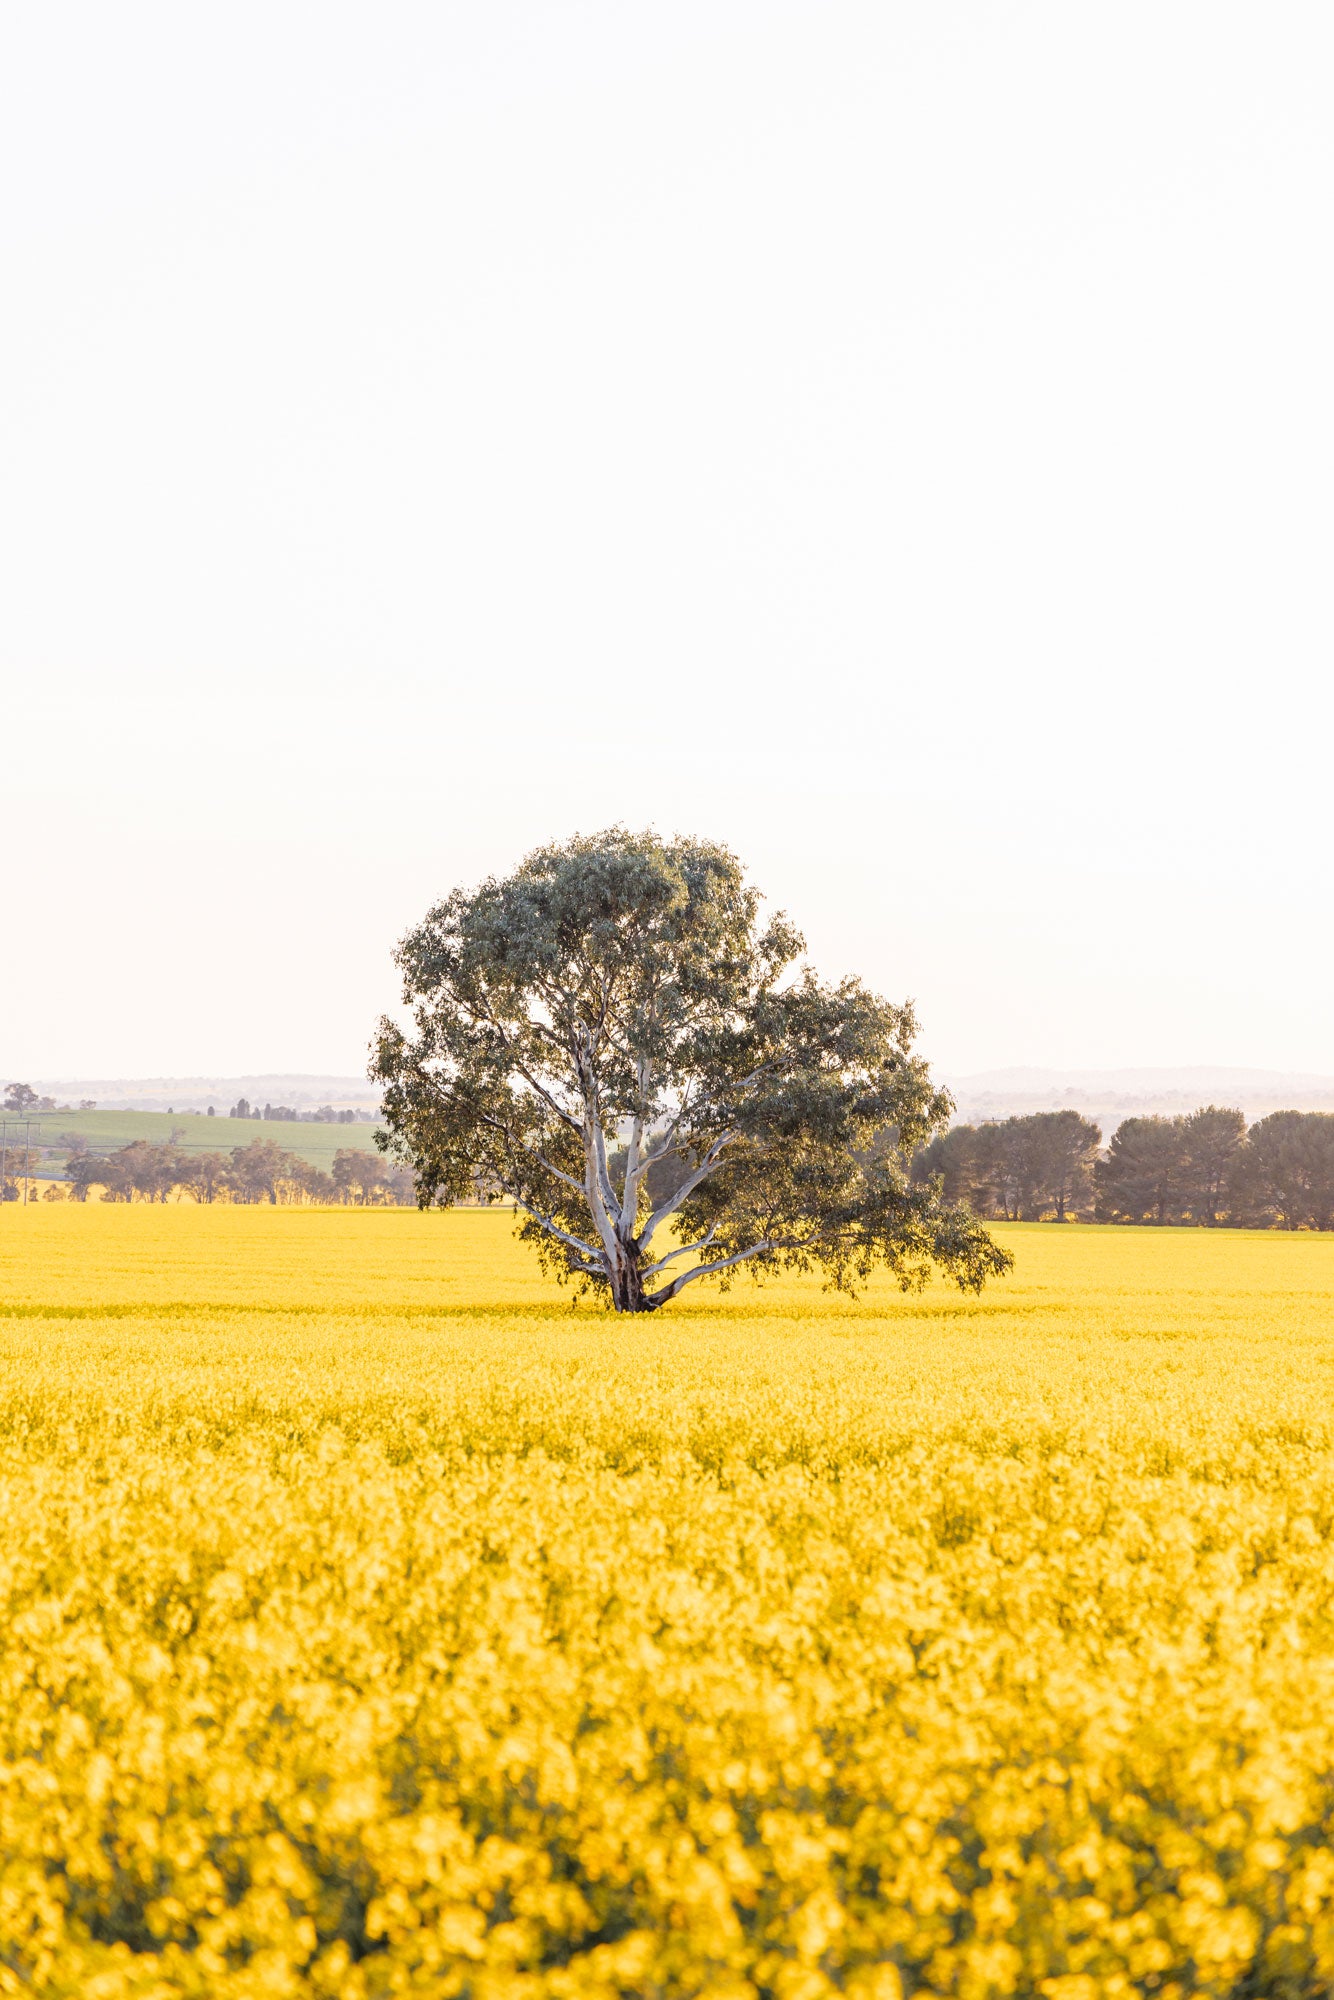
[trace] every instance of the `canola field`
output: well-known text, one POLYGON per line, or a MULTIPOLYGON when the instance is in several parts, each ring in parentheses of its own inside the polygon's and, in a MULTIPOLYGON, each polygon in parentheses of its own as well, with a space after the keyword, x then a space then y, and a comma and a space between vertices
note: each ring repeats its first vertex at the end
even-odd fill
POLYGON ((1018 1268, 979 1299, 877 1285, 852 1302, 804 1281, 697 1296, 645 1321, 619 1321, 547 1283, 497 1213, 50 1205, 0 1219, 0 1993, 89 2000, 466 1995, 481 2000, 962 1996, 1314 1996, 1334 1993, 1334 1237, 1038 1227, 1003 1229, 1018 1268))

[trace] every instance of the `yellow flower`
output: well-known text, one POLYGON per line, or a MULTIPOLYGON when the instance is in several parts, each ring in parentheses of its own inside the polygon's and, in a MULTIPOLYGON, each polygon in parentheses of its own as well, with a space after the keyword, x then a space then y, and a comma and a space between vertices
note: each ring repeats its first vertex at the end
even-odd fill
POLYGON ((1328 1991, 1334 1984, 1334 1470, 1328 1400, 1334 1337, 1328 1240, 1166 1232, 1015 1229, 1016 1277, 981 1301, 874 1288, 854 1303, 797 1280, 628 1325, 554 1297, 492 1214, 51 1206, 4 1219, 0 1272, 0 1992, 74 2000, 521 2000, 742 1999, 983 2000, 1010 1993, 1071 2000, 1328 1991))

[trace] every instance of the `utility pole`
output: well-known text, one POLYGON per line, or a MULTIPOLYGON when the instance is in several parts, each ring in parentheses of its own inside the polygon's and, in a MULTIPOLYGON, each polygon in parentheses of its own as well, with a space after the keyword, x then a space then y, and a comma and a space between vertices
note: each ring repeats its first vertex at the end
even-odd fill
MULTIPOLYGON (((27 1205, 29 1198, 28 1182, 30 1174, 32 1146, 32 1121, 15 1118, 16 1130, 14 1148, 16 1163, 19 1148, 18 1129, 21 1123, 23 1127, 23 1182, 20 1200, 23 1206, 27 1205)), ((8 1119, 0 1116, 0 1203, 8 1180, 8 1119)), ((37 1136, 40 1142, 40 1122, 37 1136)))

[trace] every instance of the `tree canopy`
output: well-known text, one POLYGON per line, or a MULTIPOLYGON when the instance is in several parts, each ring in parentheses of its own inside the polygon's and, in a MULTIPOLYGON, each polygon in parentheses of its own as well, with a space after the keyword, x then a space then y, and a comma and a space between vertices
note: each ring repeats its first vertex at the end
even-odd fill
POLYGON ((1320 1230, 1334 1229, 1334 1115, 1282 1110, 1258 1121, 1251 1129, 1245 1150, 1238 1155, 1237 1192, 1242 1213, 1267 1213, 1288 1229, 1308 1227, 1320 1230))
POLYGON ((534 851, 510 877, 448 895, 403 940, 397 952, 412 1028, 381 1020, 370 1073, 384 1088, 385 1144, 411 1163, 422 1203, 481 1196, 511 1200, 548 1265, 608 1295, 618 1311, 659 1309, 693 1280, 736 1270, 817 1269, 844 1290, 883 1264, 908 1288, 939 1268, 972 1290, 1011 1264, 968 1208, 945 1200, 938 1183, 912 1184, 910 1154, 946 1124, 953 1105, 912 1050, 916 1028, 911 1006, 888 1003, 851 978, 826 986, 802 960, 803 940, 784 915, 767 916, 733 853, 714 843, 613 830, 534 851))

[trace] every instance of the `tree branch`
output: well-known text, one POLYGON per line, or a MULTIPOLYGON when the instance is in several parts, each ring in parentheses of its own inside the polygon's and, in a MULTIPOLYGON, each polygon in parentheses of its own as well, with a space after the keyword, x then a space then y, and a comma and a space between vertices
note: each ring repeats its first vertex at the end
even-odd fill
POLYGON ((547 1104, 554 1114, 576 1132, 581 1130, 579 1121, 559 1103, 524 1063, 502 1024, 485 1004, 478 1002, 471 1008, 474 1018, 482 1021, 496 1034, 518 1073, 547 1104))
POLYGON ((512 1191, 507 1190, 515 1204, 549 1233, 596 1265, 599 1257, 598 1249, 559 1227, 553 1220, 512 1191))
POLYGON ((689 1092, 688 1091, 675 1116, 666 1128, 658 1145, 646 1154, 644 1164, 646 1169, 673 1150, 675 1135, 691 1107, 689 1092))
POLYGON ((619 1217, 620 1209, 610 1177, 605 1138, 601 1120, 600 1107, 595 1107, 592 1129, 594 1150, 599 1189, 609 1217, 619 1217))
POLYGON ((608 1276, 616 1269, 620 1247, 612 1219, 617 1207, 605 1163, 605 1145, 595 1115, 595 1092, 588 1106, 582 1135, 585 1163, 584 1196, 602 1242, 602 1254, 605 1260, 608 1276))
POLYGON ((529 1070, 507 1043, 516 1070, 530 1086, 548 1105, 558 1118, 576 1132, 581 1130, 579 1121, 554 1098, 551 1093, 529 1070))
POLYGON ((714 1170, 719 1163, 722 1149, 736 1134, 732 1131, 725 1131, 713 1143, 701 1164, 650 1217, 640 1238, 641 1249, 647 1247, 660 1224, 678 1208, 689 1196, 714 1170))
POLYGON ((705 1237, 691 1244, 682 1246, 669 1252, 654 1264, 642 1271, 641 1277, 646 1280, 656 1275, 676 1259, 707 1247, 715 1238, 716 1226, 711 1226, 705 1237))
POLYGON ((641 1163, 640 1152, 643 1137, 645 1100, 651 1067, 648 1058, 640 1055, 636 1062, 637 1099, 628 1146, 619 1217, 619 1232, 623 1240, 633 1234, 633 1226, 637 1217, 639 1183, 648 1163, 641 1163))
MULTIPOLYGON (((728 1085, 723 1097, 730 1099, 737 1093, 749 1088, 765 1075, 781 1068, 783 1059, 776 1057, 760 1065, 746 1076, 736 1080, 728 1085)), ((663 1152, 670 1149, 673 1135, 688 1111, 693 1107, 688 1096, 665 1133, 662 1147, 652 1158, 661 1157, 663 1152)))
POLYGON ((479 1116, 481 1122, 489 1126, 501 1136, 512 1149, 519 1148, 546 1169, 552 1175, 580 1194, 585 1192, 583 1183, 563 1170, 547 1159, 544 1153, 521 1134, 517 1134, 511 1127, 491 1113, 481 1112, 479 1116))
POLYGON ((652 1297, 651 1304, 655 1307, 665 1304, 675 1297, 685 1285, 699 1278, 716 1273, 776 1247, 766 1237, 747 1249, 683 1273, 652 1297))

